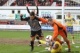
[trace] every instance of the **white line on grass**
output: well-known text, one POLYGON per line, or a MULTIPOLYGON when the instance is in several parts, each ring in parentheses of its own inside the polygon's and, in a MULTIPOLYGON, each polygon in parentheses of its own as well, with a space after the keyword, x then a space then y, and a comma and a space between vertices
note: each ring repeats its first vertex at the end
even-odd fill
POLYGON ((73 46, 76 48, 80 48, 80 46, 73 46))

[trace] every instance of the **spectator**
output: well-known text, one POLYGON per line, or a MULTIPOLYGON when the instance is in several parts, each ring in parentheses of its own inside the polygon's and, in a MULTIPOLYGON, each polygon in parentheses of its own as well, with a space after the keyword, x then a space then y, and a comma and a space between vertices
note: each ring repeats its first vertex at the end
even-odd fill
POLYGON ((14 2, 10 5, 13 6, 14 6, 18 3, 14 2))
POLYGON ((0 2, 0 6, 2 6, 1 0, 0 2))
POLYGON ((51 1, 47 0, 45 4, 45 6, 50 6, 50 2, 51 1))
POLYGON ((0 1, 0 6, 2 6, 4 2, 3 0, 0 1))
MULTIPOLYGON (((38 6, 50 6, 54 3, 52 2, 56 2, 56 6, 62 6, 62 1, 60 0, 17 0, 13 2, 10 6, 16 6, 14 5, 21 6, 25 6, 27 4, 30 6, 35 6, 35 2, 33 1, 37 1, 38 6)), ((65 0, 65 4, 63 5, 68 6, 79 6, 80 4, 77 2, 70 0, 65 0)), ((0 0, 0 6, 4 5, 8 0, 0 0)))

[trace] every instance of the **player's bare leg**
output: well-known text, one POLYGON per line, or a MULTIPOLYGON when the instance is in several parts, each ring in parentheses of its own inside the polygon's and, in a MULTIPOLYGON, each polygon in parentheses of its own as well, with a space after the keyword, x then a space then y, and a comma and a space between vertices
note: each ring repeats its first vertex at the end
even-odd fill
POLYGON ((64 38, 64 41, 67 43, 68 47, 68 52, 71 52, 70 43, 68 39, 66 38, 64 38))
POLYGON ((64 32, 60 32, 59 34, 63 37, 64 41, 67 43, 68 47, 68 52, 72 51, 71 50, 70 43, 68 39, 67 38, 67 33, 64 29, 64 32))
POLYGON ((71 33, 72 37, 72 44, 75 44, 74 39, 74 35, 72 34, 71 33))

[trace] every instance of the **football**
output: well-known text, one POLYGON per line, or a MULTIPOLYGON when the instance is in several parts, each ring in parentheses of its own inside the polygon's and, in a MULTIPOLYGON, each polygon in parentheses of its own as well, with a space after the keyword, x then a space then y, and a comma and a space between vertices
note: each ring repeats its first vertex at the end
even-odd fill
POLYGON ((47 35, 45 39, 47 42, 51 41, 52 37, 51 35, 47 35))

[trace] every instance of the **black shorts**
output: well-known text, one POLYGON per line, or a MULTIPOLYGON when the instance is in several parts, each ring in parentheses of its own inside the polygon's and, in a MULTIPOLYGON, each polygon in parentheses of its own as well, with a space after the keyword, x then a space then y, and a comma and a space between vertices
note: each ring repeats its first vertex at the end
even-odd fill
POLYGON ((37 34, 39 37, 43 37, 42 34, 43 36, 42 31, 43 30, 39 30, 37 31, 31 31, 31 37, 35 37, 37 34))

